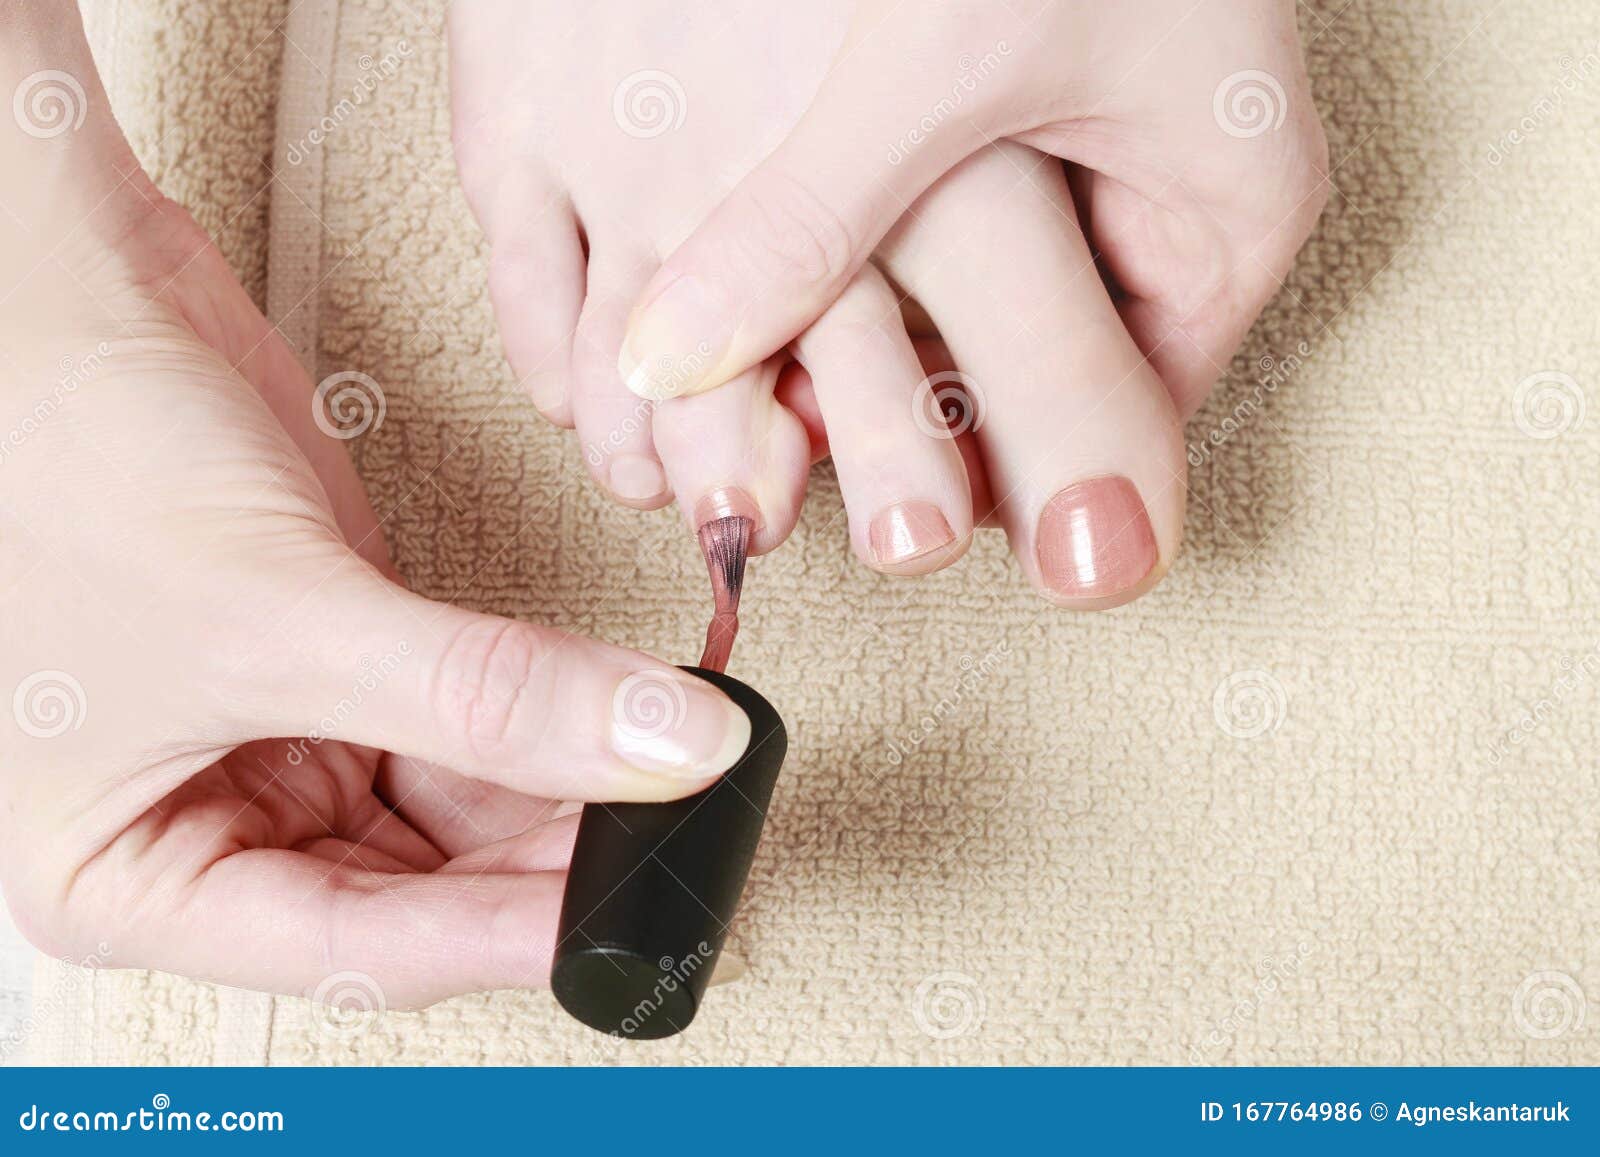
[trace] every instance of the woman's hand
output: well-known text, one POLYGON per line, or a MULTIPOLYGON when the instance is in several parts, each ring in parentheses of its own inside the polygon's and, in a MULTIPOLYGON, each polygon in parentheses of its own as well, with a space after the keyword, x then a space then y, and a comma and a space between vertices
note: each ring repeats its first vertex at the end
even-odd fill
MULTIPOLYGON (((0 727, 0 862, 7 900, 24 932, 51 953, 122 967, 152 967, 240 986, 310 995, 340 972, 365 973, 393 1005, 421 1004, 461 991, 545 983, 574 825, 556 800, 665 800, 695 792, 729 767, 747 743, 748 719, 711 686, 632 651, 424 600, 399 586, 344 448, 324 431, 352 411, 316 390, 188 214, 155 192, 117 135, 86 54, 73 60, 88 115, 81 132, 5 139, 0 249, 0 580, 9 609, 0 632, 0 681, 13 709, 0 727)), ((39 62, 5 60, 8 87, 39 62)))
POLYGON ((1304 72, 1293 0, 1157 0, 1123 6, 1060 0, 907 5, 896 0, 851 0, 848 31, 802 120, 651 278, 628 325, 620 373, 643 397, 680 396, 727 382, 793 340, 837 298, 918 196, 971 156, 1000 139, 1016 139, 1072 163, 1077 207, 1129 331, 1169 385, 1184 417, 1199 406, 1265 302, 1274 294, 1326 201, 1326 144, 1304 72), (707 350, 688 371, 658 376, 696 350, 707 350))

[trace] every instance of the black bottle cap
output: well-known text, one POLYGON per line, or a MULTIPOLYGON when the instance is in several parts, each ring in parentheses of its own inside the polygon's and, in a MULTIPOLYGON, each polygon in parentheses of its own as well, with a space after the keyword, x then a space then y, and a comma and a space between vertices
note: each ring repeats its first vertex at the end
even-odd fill
POLYGON ((696 667, 682 668, 723 690, 751 718, 751 741, 728 774, 694 796, 664 804, 588 804, 583 810, 564 897, 551 979, 553 993, 566 1011, 595 1030, 633 1039, 658 1039, 682 1032, 697 1012, 751 868, 771 796, 786 750, 786 729, 773 707, 753 689, 724 674, 696 667))

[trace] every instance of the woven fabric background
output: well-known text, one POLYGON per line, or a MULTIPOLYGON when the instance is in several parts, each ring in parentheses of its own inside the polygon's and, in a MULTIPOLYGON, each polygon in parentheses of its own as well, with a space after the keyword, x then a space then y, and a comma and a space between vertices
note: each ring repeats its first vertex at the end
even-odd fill
MULTIPOLYGON (((733 942, 750 972, 715 994, 688 1035, 642 1047, 600 1041, 566 1021, 544 992, 494 993, 380 1018, 361 1033, 330 1032, 303 1000, 247 997, 164 976, 41 969, 35 999, 57 1010, 34 1040, 37 1060, 151 1063, 263 1060, 273 1063, 1600 1063, 1599 887, 1600 593, 1600 332, 1600 20, 1589 0, 1318 0, 1300 5, 1315 91, 1332 140, 1334 195, 1318 233, 1189 435, 1196 448, 1186 548, 1153 596, 1108 616, 1067 616, 1029 594, 994 535, 954 569, 914 584, 874 576, 850 560, 833 475, 820 466, 794 540, 753 565, 735 673, 761 687, 791 723, 792 751, 733 942)), ((670 512, 639 516, 610 506, 587 480, 575 445, 511 389, 485 291, 485 249, 454 181, 441 3, 123 0, 94 6, 96 23, 117 19, 111 90, 147 164, 216 231, 251 288, 264 291, 315 376, 355 368, 383 384, 388 414, 354 449, 403 571, 427 595, 569 627, 690 660, 704 628, 707 593, 694 545, 670 512), (288 165, 283 134, 320 117, 402 38, 414 50, 306 164, 288 165), (276 178, 263 162, 277 125, 276 178)))

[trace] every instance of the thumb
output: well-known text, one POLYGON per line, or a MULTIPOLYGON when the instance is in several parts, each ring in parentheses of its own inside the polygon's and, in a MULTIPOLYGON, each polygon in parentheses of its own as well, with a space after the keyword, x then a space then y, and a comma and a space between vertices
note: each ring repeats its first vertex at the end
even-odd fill
POLYGON ((724 694, 708 683, 643 654, 556 630, 431 602, 381 577, 354 557, 304 602, 284 628, 305 666, 274 723, 280 735, 308 737, 289 756, 309 759, 324 740, 346 741, 404 754, 532 795, 569 800, 655 801, 679 798, 699 790, 731 767, 749 744, 750 720, 724 694))
MULTIPOLYGON (((692 394, 723 384, 781 349, 823 313, 916 198, 948 170, 986 142, 985 125, 1004 86, 999 76, 978 79, 969 52, 939 21, 884 19, 876 4, 867 4, 806 114, 789 135, 667 260, 636 302, 621 349, 619 372, 635 394, 656 400, 692 394)), ((984 60, 1004 64, 993 51, 984 60)))

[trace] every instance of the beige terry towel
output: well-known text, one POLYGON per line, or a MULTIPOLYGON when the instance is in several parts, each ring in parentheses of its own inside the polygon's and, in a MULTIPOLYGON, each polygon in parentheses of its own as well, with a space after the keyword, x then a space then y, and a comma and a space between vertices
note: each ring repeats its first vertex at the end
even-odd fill
MULTIPOLYGON (((274 1063, 819 1062, 1600 1062, 1599 840, 1600 374, 1594 355, 1600 302, 1600 28, 1590 0, 1322 0, 1301 6, 1317 98, 1330 125, 1337 189, 1322 227, 1189 437, 1197 445, 1186 551, 1165 585, 1137 606, 1096 618, 1050 612, 1024 589, 995 537, 954 570, 914 583, 875 577, 849 560, 832 473, 817 469, 805 519, 790 544, 754 566, 736 672, 763 689, 791 722, 793 750, 733 941, 750 973, 712 996, 690 1034, 650 1046, 597 1042, 535 992, 479 996, 333 1033, 299 1000, 243 997, 162 976, 105 976, 62 997, 71 1031, 42 1034, 42 1060, 266 1060, 274 1063)), ((271 303, 316 377, 354 368, 383 384, 388 416, 355 450, 404 572, 426 593, 692 658, 706 596, 693 545, 668 512, 645 517, 611 508, 587 482, 575 447, 510 390, 484 289, 484 250, 453 181, 440 5, 301 0, 244 67, 264 82, 268 49, 284 57, 276 182, 253 170, 259 91, 197 83, 141 86, 129 70, 172 68, 171 42, 119 52, 114 89, 150 162, 215 225, 271 196, 271 303), (283 151, 403 38, 414 51, 310 159, 290 166, 283 151), (240 172, 192 181, 222 124, 240 172), (194 143, 175 153, 149 125, 170 124, 194 143)), ((217 73, 285 12, 235 1, 209 16, 216 38, 186 54, 184 68, 217 73)))

